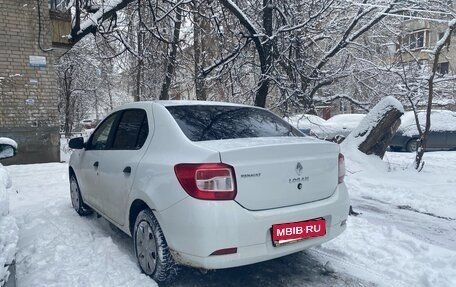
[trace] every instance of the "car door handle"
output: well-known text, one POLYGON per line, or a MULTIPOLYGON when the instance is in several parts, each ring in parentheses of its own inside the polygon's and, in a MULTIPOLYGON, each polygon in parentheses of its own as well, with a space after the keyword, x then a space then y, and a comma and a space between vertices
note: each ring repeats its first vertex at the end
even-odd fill
POLYGON ((98 168, 99 164, 99 162, 97 161, 95 162, 94 162, 93 166, 96 168, 98 168))
POLYGON ((124 168, 123 173, 127 173, 130 174, 131 172, 131 168, 132 167, 128 166, 124 168))

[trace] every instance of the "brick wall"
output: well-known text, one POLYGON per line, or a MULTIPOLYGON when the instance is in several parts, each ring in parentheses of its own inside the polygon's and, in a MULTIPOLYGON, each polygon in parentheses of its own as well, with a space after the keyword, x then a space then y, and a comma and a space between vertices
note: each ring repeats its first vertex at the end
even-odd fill
POLYGON ((38 40, 44 50, 51 47, 51 40, 49 10, 47 0, 41 0, 41 36, 39 40, 38 6, 36 0, 0 0, 0 136, 7 136, 15 139, 19 145, 19 152, 17 157, 10 159, 7 163, 27 163, 55 161, 59 161, 59 135, 58 102, 56 86, 56 77, 53 64, 54 60, 52 52, 44 52, 39 48, 38 40), (30 65, 32 60, 33 65, 42 65, 39 67, 30 65))

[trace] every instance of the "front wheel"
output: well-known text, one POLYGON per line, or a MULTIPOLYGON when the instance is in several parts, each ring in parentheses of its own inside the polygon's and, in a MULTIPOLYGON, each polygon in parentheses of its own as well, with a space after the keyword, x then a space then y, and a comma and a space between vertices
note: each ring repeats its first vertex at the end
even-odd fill
POLYGON ((147 209, 140 212, 136 219, 133 236, 135 252, 139 265, 142 271, 156 281, 161 282, 170 282, 177 274, 177 267, 173 259, 160 226, 151 210, 147 209))
POLYGON ((406 147, 406 150, 409 152, 416 152, 418 148, 418 140, 416 139, 412 139, 407 143, 406 147))
POLYGON ((93 210, 83 202, 78 183, 76 178, 74 174, 71 174, 70 179, 70 192, 72 205, 76 212, 81 216, 85 216, 90 214, 94 211, 93 210))

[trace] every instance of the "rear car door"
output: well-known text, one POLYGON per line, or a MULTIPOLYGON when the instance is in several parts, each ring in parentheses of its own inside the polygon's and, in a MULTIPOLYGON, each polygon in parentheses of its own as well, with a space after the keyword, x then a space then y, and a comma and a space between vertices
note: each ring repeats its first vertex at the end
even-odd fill
POLYGON ((114 130, 113 127, 119 114, 115 113, 105 119, 93 133, 87 142, 85 151, 81 153, 79 173, 78 174, 78 182, 81 188, 81 192, 84 199, 88 204, 97 209, 99 209, 101 204, 101 199, 99 195, 99 171, 104 152, 110 147, 110 139, 114 130))
POLYGON ((449 130, 451 131, 446 131, 446 134, 447 148, 452 149, 456 149, 456 131, 454 130, 449 130))
POLYGON ((130 109, 122 111, 116 130, 113 135, 113 139, 111 147, 103 153, 103 165, 99 168, 100 186, 100 196, 103 200, 102 211, 108 218, 123 226, 127 206, 128 196, 136 174, 138 165, 147 148, 145 142, 149 133, 148 117, 146 111, 142 109, 130 109))
POLYGON ((433 131, 431 126, 431 129, 428 135, 426 147, 429 149, 445 149, 447 144, 446 142, 447 140, 447 134, 446 136, 447 131, 433 131))

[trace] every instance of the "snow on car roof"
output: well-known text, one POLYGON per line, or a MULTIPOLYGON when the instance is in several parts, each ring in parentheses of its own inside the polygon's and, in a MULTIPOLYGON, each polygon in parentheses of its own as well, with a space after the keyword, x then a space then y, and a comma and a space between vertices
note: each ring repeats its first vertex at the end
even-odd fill
POLYGON ((4 137, 0 137, 0 144, 5 144, 13 146, 16 150, 17 149, 17 145, 16 141, 13 140, 9 138, 4 137))
MULTIPOLYGON (((451 111, 447 110, 431 110, 431 131, 456 131, 456 112, 451 111)), ((407 111, 401 118, 401 124, 398 130, 407 135, 414 135, 418 133, 416 126, 415 117, 413 111, 407 111)), ((418 117, 420 124, 420 126, 424 128, 426 117, 426 111, 418 111, 418 117)))
POLYGON ((352 130, 356 128, 364 118, 365 118, 366 114, 337 114, 339 115, 334 115, 334 116, 327 120, 327 126, 332 127, 334 128, 332 129, 347 129, 352 130))
POLYGON ((339 114, 333 116, 326 121, 331 122, 355 122, 359 123, 366 115, 367 114, 339 114))

